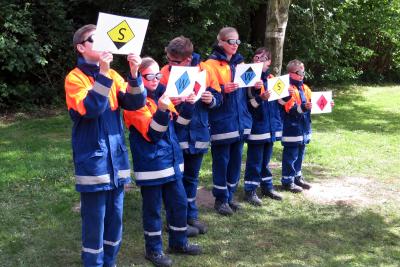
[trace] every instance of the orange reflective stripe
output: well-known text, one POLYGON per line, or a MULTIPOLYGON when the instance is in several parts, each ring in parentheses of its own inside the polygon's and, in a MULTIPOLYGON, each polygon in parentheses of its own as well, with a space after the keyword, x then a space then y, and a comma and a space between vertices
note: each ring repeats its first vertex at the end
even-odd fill
POLYGON ((153 99, 147 98, 145 106, 138 110, 132 111, 124 110, 123 114, 126 127, 129 129, 131 125, 132 126, 135 127, 142 135, 146 140, 150 142, 151 141, 148 135, 149 126, 153 118, 153 114, 157 111, 157 106, 153 99))

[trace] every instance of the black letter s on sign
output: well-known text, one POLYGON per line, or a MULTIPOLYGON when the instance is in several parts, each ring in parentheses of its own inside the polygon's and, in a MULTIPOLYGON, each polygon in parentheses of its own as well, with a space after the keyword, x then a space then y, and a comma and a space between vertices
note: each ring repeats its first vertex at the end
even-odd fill
POLYGON ((125 28, 121 28, 119 31, 120 35, 122 35, 122 37, 118 37, 118 40, 123 40, 125 37, 123 33, 122 32, 122 31, 126 31, 126 29, 125 28))

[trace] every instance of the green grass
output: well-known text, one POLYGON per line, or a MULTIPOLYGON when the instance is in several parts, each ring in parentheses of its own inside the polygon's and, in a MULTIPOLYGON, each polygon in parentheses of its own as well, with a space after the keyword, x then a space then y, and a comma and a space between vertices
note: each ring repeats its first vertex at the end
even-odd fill
MULTIPOLYGON (((280 202, 266 200, 260 209, 245 204, 243 210, 231 217, 217 216, 212 209, 201 208, 200 217, 209 224, 210 233, 191 240, 202 245, 205 254, 196 257, 172 256, 176 266, 398 266, 400 261, 400 213, 397 202, 388 202, 384 205, 373 205, 365 207, 338 204, 328 205, 311 201, 303 195, 295 195, 284 192, 284 201, 280 202)), ((0 266, 80 266, 80 215, 72 210, 79 201, 79 194, 75 192, 70 143, 70 121, 65 111, 55 115, 40 117, 19 117, 13 120, 0 119, 0 266)), ((379 190, 400 191, 400 112, 398 106, 400 95, 400 86, 368 87, 341 87, 334 91, 336 105, 333 113, 313 116, 313 140, 307 148, 303 171, 309 180, 316 183, 347 177, 358 177, 370 179, 382 185, 379 190)), ((144 245, 141 221, 141 200, 139 190, 135 187, 125 195, 124 236, 117 266, 151 266, 143 257, 144 245)), ((211 157, 207 154, 201 172, 201 185, 211 189, 211 157)), ((273 158, 275 183, 279 185, 281 146, 277 142, 273 158)), ((237 194, 239 199, 243 196, 241 183, 237 194)))

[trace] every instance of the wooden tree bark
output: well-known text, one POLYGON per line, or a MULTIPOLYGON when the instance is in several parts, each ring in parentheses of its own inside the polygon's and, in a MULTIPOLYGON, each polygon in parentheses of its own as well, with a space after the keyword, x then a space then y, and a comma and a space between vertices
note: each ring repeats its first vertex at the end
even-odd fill
POLYGON ((283 54, 283 50, 285 35, 286 28, 288 20, 288 16, 289 8, 291 1, 289 0, 269 0, 268 3, 266 18, 266 27, 264 45, 271 50, 272 58, 271 70, 274 75, 280 75, 282 67, 283 54))

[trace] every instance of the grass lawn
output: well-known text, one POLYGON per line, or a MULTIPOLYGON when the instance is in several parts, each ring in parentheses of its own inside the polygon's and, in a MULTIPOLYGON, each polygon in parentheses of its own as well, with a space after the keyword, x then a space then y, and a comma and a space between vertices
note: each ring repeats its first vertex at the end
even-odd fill
MULTIPOLYGON (((307 149, 304 165, 304 173, 308 180, 314 183, 315 187, 304 194, 295 195, 283 192, 284 200, 280 202, 264 199, 262 208, 256 208, 244 203, 244 209, 231 217, 219 217, 211 208, 202 206, 200 216, 210 227, 209 233, 191 240, 202 245, 205 254, 196 257, 178 256, 173 255, 174 266, 370 266, 400 266, 400 212, 398 208, 400 199, 400 112, 399 108, 400 86, 367 87, 353 86, 338 88, 334 91, 336 105, 333 113, 313 116, 313 139, 307 149), (346 190, 350 191, 350 195, 339 195, 346 190)), ((73 209, 79 202, 79 193, 75 193, 70 143, 71 122, 65 110, 57 114, 45 117, 20 114, 11 120, 6 118, 0 119, 0 266, 80 266, 80 214, 73 209)), ((138 188, 134 187, 125 194, 124 237, 118 260, 118 266, 151 266, 144 258, 144 245, 141 221, 141 200, 138 188)), ((201 186, 211 190, 211 161, 208 153, 201 171, 201 186)), ((275 176, 274 183, 279 184, 281 151, 280 143, 276 143, 272 165, 275 176)), ((243 180, 237 194, 239 201, 243 196, 243 180)))

